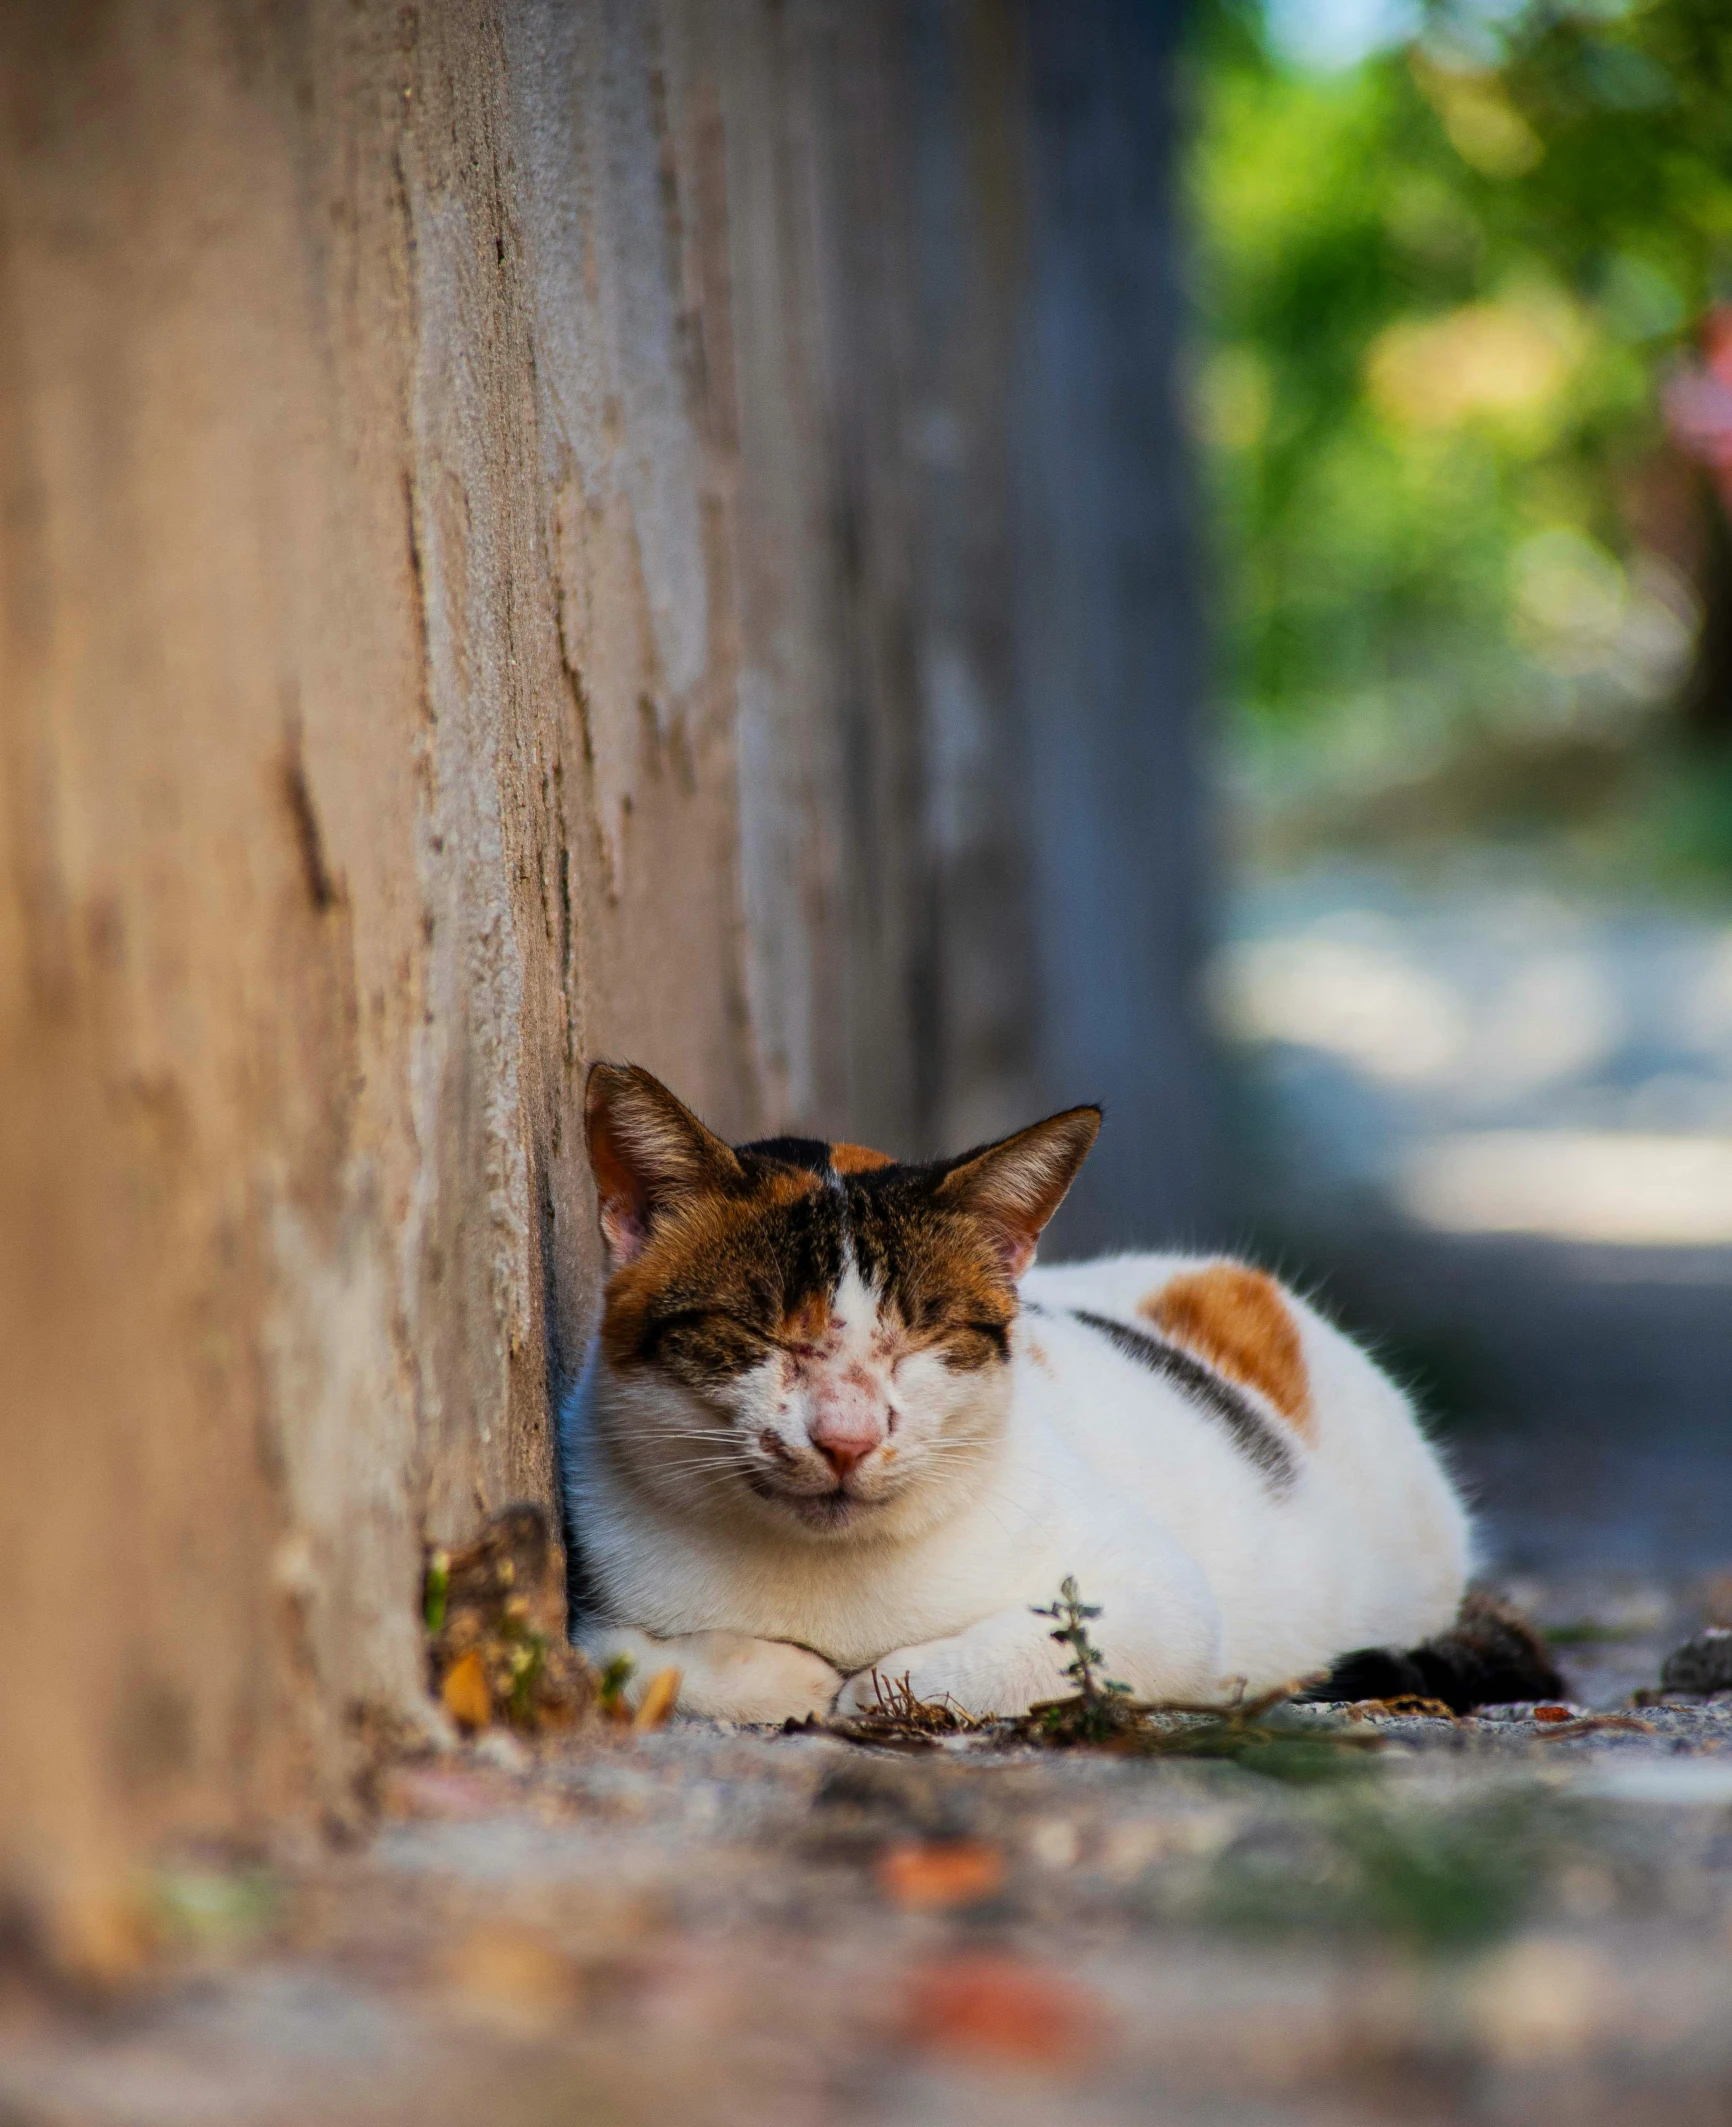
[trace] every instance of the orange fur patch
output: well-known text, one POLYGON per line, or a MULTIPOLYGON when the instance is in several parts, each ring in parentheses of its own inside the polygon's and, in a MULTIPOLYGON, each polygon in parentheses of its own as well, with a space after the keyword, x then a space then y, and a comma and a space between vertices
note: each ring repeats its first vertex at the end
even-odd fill
POLYGON ((750 1199, 711 1195, 698 1197, 656 1231, 641 1254, 614 1272, 605 1290, 601 1340, 611 1364, 622 1367, 632 1364, 647 1314, 662 1288, 677 1281, 699 1283, 698 1271, 706 1264, 725 1264, 749 1243, 754 1221, 763 1209, 818 1193, 823 1186, 816 1175, 782 1170, 766 1176, 750 1199))
POLYGON ((1169 1338, 1228 1378, 1261 1394, 1303 1436, 1309 1434, 1312 1412, 1309 1385, 1298 1328, 1273 1277, 1238 1264, 1219 1263, 1197 1272, 1181 1274, 1139 1302, 1138 1310, 1169 1338))
POLYGON ((891 1157, 864 1146, 845 1142, 830 1144, 829 1156, 832 1169, 840 1176, 874 1171, 895 1164, 891 1157))
POLYGON ((820 1291, 809 1296, 797 1307, 783 1316, 778 1333, 784 1343, 796 1345, 815 1344, 823 1340, 829 1325, 830 1313, 828 1296, 820 1291))

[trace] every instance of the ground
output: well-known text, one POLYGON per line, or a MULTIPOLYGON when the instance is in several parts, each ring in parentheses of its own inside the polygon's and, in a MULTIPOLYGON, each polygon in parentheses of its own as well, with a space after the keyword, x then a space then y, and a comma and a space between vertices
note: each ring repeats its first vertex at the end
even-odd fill
MULTIPOLYGON (((25 1972, 0 1991, 0 2127, 444 2127, 683 2122, 896 2127, 1486 2123, 1689 2127, 1732 2120, 1732 1698, 1668 1708, 1630 1702, 1658 1686, 1663 1653, 1711 1615, 1732 1623, 1732 1250, 1715 1245, 1399 1227, 1365 1194, 1330 1228, 1306 1183, 1313 1225, 1292 1256, 1453 1414, 1448 1448, 1482 1512, 1488 1568, 1549 1629, 1574 1702, 1602 1719, 1362 1720, 1345 1744, 1302 1732, 1222 1758, 1127 1757, 969 1741, 892 1751, 821 1734, 728 1733, 695 1724, 642 1735, 602 1725, 528 1748, 499 1733, 385 1776, 374 1822, 346 1844, 261 1857, 169 1856, 156 1884, 166 1945, 138 1988, 108 2000, 64 1999, 25 1972)), ((1383 1149, 1372 1193, 1428 1131, 1441 1143, 1466 1120, 1472 1027, 1418 1062, 1371 1057, 1370 1079, 1302 1080, 1306 1060, 1359 1038, 1351 995, 1319 1048, 1291 1045, 1293 1122, 1383 1149)), ((1607 995, 1661 963, 1717 1001, 1692 935, 1668 960, 1645 939, 1581 942, 1567 982, 1546 933, 1545 979, 1521 977, 1531 1074, 1556 1069, 1603 1103, 1647 1009, 1587 1008, 1582 962, 1607 963, 1607 995), (1580 1037, 1546 1047, 1569 1005, 1580 1037)), ((1347 927, 1338 978, 1384 979, 1396 942, 1347 927)), ((1630 1096, 1709 1101, 1667 1052, 1630 1096)), ((1535 1123, 1508 1089, 1475 1126, 1535 1123)))
MULTIPOLYGON (((823 1734, 729 1733, 694 1723, 643 1735, 601 1724, 528 1747, 501 1733, 387 1773, 375 1823, 356 1843, 253 1862, 191 1854, 167 1861, 157 1884, 167 1944, 140 1988, 107 2001, 68 2000, 23 1983, 5 1997, 0 2102, 5 2127, 160 2127, 585 2122, 1119 2123, 1724 2121, 1732 2112, 1732 1699, 1583 1720, 1379 1718, 1319 1742, 1320 1709, 1277 1715, 1292 1731, 1223 1759, 1137 1758, 958 1739, 929 1749, 873 1749, 823 1734)), ((1622 1701, 1689 1618, 1685 1592, 1622 1577, 1592 1593, 1579 1573, 1558 1600, 1531 1578, 1527 1592, 1559 1627, 1577 1702, 1622 1701)))

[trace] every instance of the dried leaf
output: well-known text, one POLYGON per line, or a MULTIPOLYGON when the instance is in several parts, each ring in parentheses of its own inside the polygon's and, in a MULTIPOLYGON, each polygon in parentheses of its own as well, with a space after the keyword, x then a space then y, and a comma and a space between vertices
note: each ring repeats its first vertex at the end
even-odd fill
POLYGON ((472 1731, 486 1727, 492 1718, 492 1701, 482 1657, 478 1650, 472 1649, 458 1657, 446 1672, 441 1687, 441 1701, 448 1714, 464 1729, 472 1731))
POLYGON ((1096 2053, 1106 2032, 1107 2020, 1097 2000, 1074 1983, 1050 1971, 1002 1957, 978 1954, 927 1967, 915 1975, 910 1997, 909 2036, 919 2045, 996 2061, 1046 2067, 1081 2065, 1096 2053))
POLYGON ((1391 1697, 1354 1702, 1348 1710, 1352 1718, 1373 1716, 1414 1718, 1439 1718, 1454 1722, 1459 1718, 1448 1704, 1438 1699, 1417 1694, 1402 1694, 1391 1697))
POLYGON ((1610 1731, 1654 1733, 1654 1724, 1631 1715, 1591 1713, 1558 1721, 1555 1715, 1547 1715, 1550 1724, 1539 1729, 1536 1740, 1566 1740, 1585 1735, 1610 1731))
POLYGON ((911 1843, 890 1848, 880 1859, 878 1874, 881 1887, 896 1904, 908 1910, 930 1910, 968 1904, 993 1896, 1001 1889, 1006 1872, 1002 1849, 982 1841, 958 1840, 945 1842, 911 1843))
POLYGON ((682 1671, 676 1667, 666 1667, 655 1673, 648 1681, 641 1701, 632 1720, 634 1731, 643 1732, 658 1729, 665 1725, 675 1709, 682 1680, 682 1671))
POLYGON ((430 1676, 449 1712, 468 1729, 498 1718, 527 1733, 575 1724, 594 1703, 595 1680, 586 1659, 565 1640, 565 1596, 547 1516, 539 1506, 523 1505, 496 1514, 471 1545, 429 1554, 425 1592, 430 1676), (470 1657, 481 1665, 478 1681, 470 1657))

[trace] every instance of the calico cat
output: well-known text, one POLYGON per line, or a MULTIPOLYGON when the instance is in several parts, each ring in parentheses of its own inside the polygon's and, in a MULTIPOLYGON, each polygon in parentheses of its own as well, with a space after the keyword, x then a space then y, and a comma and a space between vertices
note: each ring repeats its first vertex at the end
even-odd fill
POLYGON ((1033 1613, 1070 1574, 1103 1612, 1096 1631, 1111 1675, 1151 1702, 1217 1703, 1322 1669, 1349 1650, 1409 1646, 1450 1626, 1464 1590, 1470 1538, 1463 1505, 1405 1396, 1351 1340, 1265 1273, 1229 1259, 1137 1254, 1035 1271, 1035 1245, 1096 1139, 1100 1111, 1079 1106, 956 1159, 910 1166, 854 1145, 782 1138, 730 1148, 641 1068, 595 1064, 586 1083, 586 1127, 610 1272, 601 1329, 563 1419, 571 1534, 593 1596, 573 1635, 596 1659, 632 1655, 638 1677, 677 1664, 683 1711, 757 1723, 873 1704, 876 1674, 978 1714, 1016 1712, 1067 1689, 1049 1625, 1033 1613))

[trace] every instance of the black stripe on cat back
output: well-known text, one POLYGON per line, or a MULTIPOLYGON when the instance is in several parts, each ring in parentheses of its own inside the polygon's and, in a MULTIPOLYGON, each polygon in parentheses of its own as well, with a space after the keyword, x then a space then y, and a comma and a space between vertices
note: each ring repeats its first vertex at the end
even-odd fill
POLYGON ((1174 1345, 1120 1321, 1082 1309, 1072 1309, 1075 1319, 1107 1336, 1126 1357, 1171 1382, 1226 1427, 1239 1451, 1258 1469, 1277 1493, 1290 1490, 1298 1477, 1298 1462, 1291 1444, 1243 1395, 1201 1362, 1174 1345))

